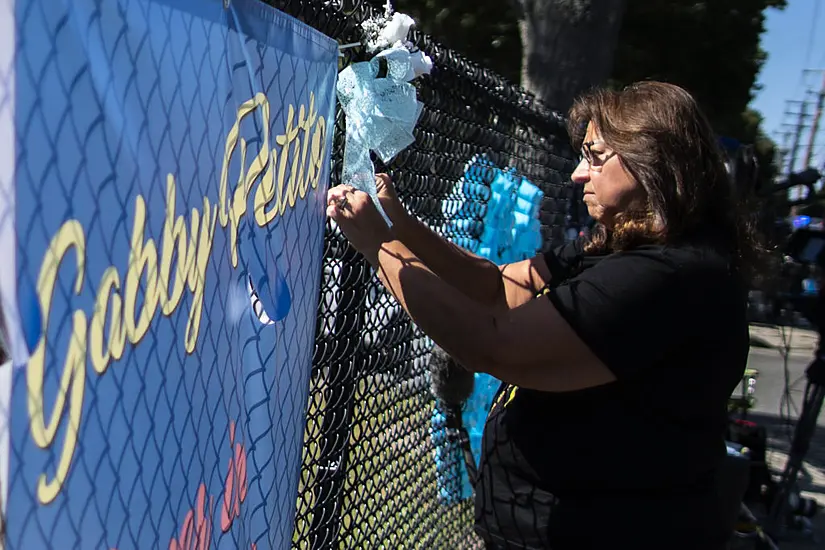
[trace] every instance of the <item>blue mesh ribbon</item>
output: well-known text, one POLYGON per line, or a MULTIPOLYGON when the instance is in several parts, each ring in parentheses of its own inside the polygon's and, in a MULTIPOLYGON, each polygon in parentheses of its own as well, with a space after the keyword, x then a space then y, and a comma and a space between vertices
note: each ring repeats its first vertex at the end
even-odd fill
POLYGON ((346 117, 346 140, 343 167, 342 181, 370 195, 376 207, 390 226, 391 222, 378 201, 374 167, 370 157, 370 151, 374 152, 386 163, 415 141, 413 131, 424 105, 417 100, 416 89, 410 82, 416 76, 409 51, 402 47, 395 47, 381 52, 369 61, 352 64, 340 72, 337 87, 338 98, 346 117), (387 77, 378 78, 382 60, 386 61, 387 77))

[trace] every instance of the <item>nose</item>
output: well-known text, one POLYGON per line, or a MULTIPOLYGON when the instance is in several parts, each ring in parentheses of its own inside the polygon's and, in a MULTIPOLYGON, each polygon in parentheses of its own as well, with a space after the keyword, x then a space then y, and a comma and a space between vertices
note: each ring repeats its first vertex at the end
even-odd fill
POLYGON ((590 174, 589 165, 586 159, 582 159, 576 168, 571 176, 572 182, 578 184, 584 184, 590 180, 590 174))

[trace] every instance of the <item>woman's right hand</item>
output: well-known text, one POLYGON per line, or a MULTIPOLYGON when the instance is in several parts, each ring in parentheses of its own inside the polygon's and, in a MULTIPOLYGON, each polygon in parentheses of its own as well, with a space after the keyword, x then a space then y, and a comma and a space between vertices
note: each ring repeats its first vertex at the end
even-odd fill
POLYGON ((403 224, 410 215, 405 208, 399 199, 393 183, 389 175, 382 173, 376 175, 376 183, 377 195, 383 209, 395 225, 403 224))

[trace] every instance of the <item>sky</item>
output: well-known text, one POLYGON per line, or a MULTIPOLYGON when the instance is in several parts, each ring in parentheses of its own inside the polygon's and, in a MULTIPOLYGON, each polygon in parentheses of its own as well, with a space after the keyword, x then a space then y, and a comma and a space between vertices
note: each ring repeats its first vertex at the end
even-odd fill
MULTIPOLYGON (((764 119, 763 126, 764 132, 781 146, 785 138, 784 134, 792 127, 782 125, 794 123, 799 119, 785 112, 799 112, 799 104, 788 105, 786 100, 801 100, 806 98, 806 90, 819 90, 822 85, 823 72, 803 73, 807 69, 825 69, 825 33, 819 30, 825 28, 825 0, 788 0, 788 6, 783 10, 767 10, 766 32, 762 35, 762 47, 768 54, 768 58, 758 78, 758 82, 762 87, 754 99, 751 106, 762 113, 764 119)), ((825 118, 823 118, 815 148, 816 157, 815 166, 821 167, 825 161, 825 118)), ((803 147, 796 170, 802 168, 803 147)), ((803 143, 807 144, 809 133, 805 131, 803 143)), ((810 103, 809 112, 814 112, 814 103, 810 103)), ((808 99, 814 99, 812 95, 808 95, 808 99)))

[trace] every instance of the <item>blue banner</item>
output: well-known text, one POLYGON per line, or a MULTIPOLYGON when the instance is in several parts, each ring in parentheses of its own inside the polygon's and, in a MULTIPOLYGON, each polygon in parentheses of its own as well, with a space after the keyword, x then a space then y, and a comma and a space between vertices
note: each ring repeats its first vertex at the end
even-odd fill
POLYGON ((162 549, 179 550, 288 548, 293 532, 315 330, 334 119, 338 43, 256 0, 15 0, 13 197, 15 289, 5 295, 7 324, 15 325, 25 344, 16 343, 11 381, 6 494, 6 548, 162 549))

